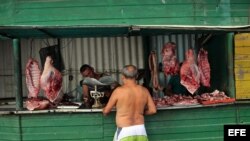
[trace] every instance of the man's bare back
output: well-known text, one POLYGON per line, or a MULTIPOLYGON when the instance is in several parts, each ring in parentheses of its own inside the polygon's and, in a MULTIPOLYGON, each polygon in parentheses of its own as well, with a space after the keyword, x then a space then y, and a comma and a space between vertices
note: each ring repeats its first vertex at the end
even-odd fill
POLYGON ((114 90, 108 103, 104 109, 103 110, 103 114, 106 115, 111 111, 112 107, 116 106, 116 123, 118 127, 128 127, 128 126, 144 124, 144 114, 148 115, 156 113, 156 108, 153 102, 152 98, 147 89, 142 86, 138 85, 135 80, 136 79, 126 78, 122 78, 124 84, 114 90))
POLYGON ((117 96, 117 102, 116 106, 117 110, 116 117, 116 122, 118 127, 124 127, 134 125, 144 124, 144 115, 145 107, 147 106, 148 96, 149 95, 147 89, 139 85, 132 85, 134 84, 127 86, 125 85, 116 90, 117 96))

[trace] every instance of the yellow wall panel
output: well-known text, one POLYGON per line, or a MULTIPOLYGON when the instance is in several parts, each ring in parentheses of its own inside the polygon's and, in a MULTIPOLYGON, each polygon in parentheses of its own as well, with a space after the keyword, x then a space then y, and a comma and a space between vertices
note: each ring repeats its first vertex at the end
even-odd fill
POLYGON ((248 54, 235 54, 235 55, 234 59, 237 60, 250 60, 250 55, 248 54))
POLYGON ((240 33, 242 34, 237 34, 235 37, 235 45, 236 47, 249 46, 250 44, 250 33, 240 33))
POLYGON ((250 68, 235 68, 235 79, 238 80, 249 80, 250 82, 250 68))
POLYGON ((250 81, 238 81, 240 80, 236 81, 236 99, 246 99, 250 98, 250 81))
POLYGON ((243 47, 236 47, 235 50, 235 55, 248 54, 250 54, 250 44, 249 46, 243 47))
POLYGON ((250 68, 250 60, 235 60, 235 68, 242 68, 242 69, 246 68, 250 68))
POLYGON ((238 88, 245 89, 249 89, 250 91, 250 80, 242 81, 238 80, 237 82, 236 80, 236 87, 238 88))
POLYGON ((250 99, 250 33, 241 33, 243 34, 239 34, 235 35, 235 52, 234 61, 235 71, 234 69, 235 75, 236 93, 236 99, 250 99))

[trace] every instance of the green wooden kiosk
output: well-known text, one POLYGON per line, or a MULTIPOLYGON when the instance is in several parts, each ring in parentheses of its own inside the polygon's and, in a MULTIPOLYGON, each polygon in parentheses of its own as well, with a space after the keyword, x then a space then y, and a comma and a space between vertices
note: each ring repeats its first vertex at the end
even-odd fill
MULTIPOLYGON (((27 38, 59 38, 122 36, 143 36, 144 50, 145 57, 149 54, 148 43, 150 42, 149 37, 155 35, 162 35, 172 33, 182 33, 189 34, 193 33, 208 34, 212 33, 214 37, 205 48, 210 52, 211 78, 211 85, 224 90, 229 97, 236 97, 234 54, 234 35, 243 32, 250 32, 250 0, 126 0, 122 1, 118 0, 45 0, 0 0, 0 40, 12 40, 13 51, 14 55, 14 87, 16 104, 16 108, 11 110, 7 109, 0 111, 0 141, 111 141, 116 128, 115 123, 115 111, 106 117, 102 116, 101 109, 53 109, 32 111, 28 111, 23 108, 22 79, 20 60, 20 39, 27 38)), ((247 99, 237 99, 235 103, 219 104, 206 106, 200 105, 185 107, 173 107, 159 108, 157 114, 152 116, 147 116, 145 124, 150 141, 223 141, 224 125, 231 124, 250 124, 250 101, 247 99)))

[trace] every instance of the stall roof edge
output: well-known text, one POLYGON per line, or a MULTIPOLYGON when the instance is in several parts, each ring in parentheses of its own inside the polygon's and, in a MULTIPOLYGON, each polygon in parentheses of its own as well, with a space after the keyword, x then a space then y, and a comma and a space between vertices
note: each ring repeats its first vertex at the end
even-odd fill
POLYGON ((238 26, 200 26, 178 25, 104 25, 102 26, 90 25, 88 26, 0 26, 0 39, 24 38, 56 38, 79 37, 92 37, 115 36, 119 36, 150 35, 173 34, 182 33, 192 33, 215 32, 250 32, 250 25, 238 26))

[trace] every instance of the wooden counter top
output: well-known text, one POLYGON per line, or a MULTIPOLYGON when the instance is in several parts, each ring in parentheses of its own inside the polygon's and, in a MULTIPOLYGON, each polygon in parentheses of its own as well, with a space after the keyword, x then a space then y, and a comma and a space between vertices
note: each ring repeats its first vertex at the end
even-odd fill
MULTIPOLYGON (((17 111, 14 106, 16 105, 7 105, 9 106, 0 105, 0 115, 9 114, 38 114, 55 113, 81 113, 98 112, 102 112, 102 109, 87 109, 77 108, 79 109, 67 108, 55 109, 37 110, 32 111, 26 110, 27 109, 17 111)), ((180 109, 195 108, 212 107, 223 106, 235 104, 236 103, 222 103, 220 104, 204 105, 198 104, 194 105, 176 106, 169 106, 157 107, 157 110, 169 110, 180 109)), ((115 111, 115 109, 111 110, 114 111, 115 111)))

